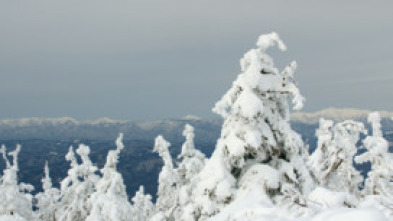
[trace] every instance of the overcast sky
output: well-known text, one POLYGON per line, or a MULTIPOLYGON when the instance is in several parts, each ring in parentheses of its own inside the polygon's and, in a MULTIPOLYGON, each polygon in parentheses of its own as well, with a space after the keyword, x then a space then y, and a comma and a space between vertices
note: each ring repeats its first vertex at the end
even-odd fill
POLYGON ((203 117, 212 117, 211 109, 216 101, 225 93, 240 70, 239 60, 248 49, 254 48, 257 37, 261 34, 276 31, 287 45, 287 52, 271 51, 280 70, 288 61, 297 60, 299 69, 295 75, 301 91, 307 100, 304 111, 313 111, 329 107, 350 107, 366 109, 393 111, 393 1, 318 1, 264 1, 200 0, 196 1, 178 0, 140 1, 122 0, 0 0, 0 119, 26 117, 55 117, 68 116, 83 120, 104 117, 132 120, 175 118, 191 114, 203 117))

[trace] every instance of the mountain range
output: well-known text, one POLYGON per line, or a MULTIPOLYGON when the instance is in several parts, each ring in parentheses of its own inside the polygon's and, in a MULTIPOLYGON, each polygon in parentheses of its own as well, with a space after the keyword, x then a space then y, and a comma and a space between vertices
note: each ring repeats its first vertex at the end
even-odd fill
MULTIPOLYGON (((202 119, 191 115, 181 119, 174 119, 151 121, 138 121, 136 122, 124 120, 115 120, 108 118, 102 118, 91 121, 79 121, 73 118, 68 117, 58 118, 34 118, 6 119, 0 120, 0 140, 21 139, 41 139, 50 140, 71 139, 78 140, 82 139, 97 140, 112 140, 116 138, 117 134, 121 132, 125 134, 125 139, 132 140, 152 140, 159 134, 177 140, 182 140, 181 131, 187 122, 196 128, 196 138, 200 137, 210 142, 217 139, 219 135, 222 122, 221 119, 202 119)), ((335 121, 340 121, 348 119, 360 120, 366 122, 367 116, 370 111, 367 110, 330 108, 315 112, 308 113, 304 112, 296 112, 291 115, 291 119, 294 129, 300 124, 304 126, 318 124, 319 118, 331 119, 335 121)), ((393 117, 393 112, 380 111, 383 120, 384 130, 389 133, 393 127, 393 121, 389 120, 393 117)))

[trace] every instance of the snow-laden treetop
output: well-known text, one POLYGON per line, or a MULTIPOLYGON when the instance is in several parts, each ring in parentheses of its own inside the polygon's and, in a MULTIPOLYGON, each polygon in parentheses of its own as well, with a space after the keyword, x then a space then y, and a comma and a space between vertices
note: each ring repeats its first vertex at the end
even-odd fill
POLYGON ((305 100, 301 95, 293 80, 293 74, 297 66, 295 60, 288 64, 286 68, 281 73, 275 66, 273 60, 266 52, 269 47, 277 46, 281 51, 285 51, 286 47, 284 43, 279 37, 277 33, 273 32, 272 33, 260 36, 256 44, 258 48, 249 50, 240 61, 241 69, 241 73, 233 83, 233 87, 229 90, 215 106, 213 109, 214 112, 224 117, 231 111, 239 109, 241 115, 251 117, 255 116, 256 113, 262 111, 263 107, 257 100, 261 99, 251 94, 258 94, 267 100, 271 97, 276 97, 282 95, 290 95, 292 98, 293 109, 297 110, 301 109, 305 100))

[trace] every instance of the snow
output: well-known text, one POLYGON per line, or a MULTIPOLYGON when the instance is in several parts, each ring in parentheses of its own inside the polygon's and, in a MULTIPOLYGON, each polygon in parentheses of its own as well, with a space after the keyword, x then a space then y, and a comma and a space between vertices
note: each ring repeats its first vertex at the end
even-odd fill
POLYGON ((17 215, 0 215, 0 221, 28 221, 22 217, 21 217, 17 215))
POLYGON ((284 221, 390 221, 381 211, 374 208, 363 208, 357 209, 341 208, 329 209, 315 215, 299 217, 293 217, 285 210, 275 207, 271 207, 264 205, 265 204, 254 200, 260 196, 251 194, 247 198, 247 200, 244 199, 239 202, 235 202, 229 206, 218 215, 211 218, 209 221, 284 221))
POLYGON ((279 37, 277 33, 273 32, 272 33, 260 36, 257 42, 257 46, 262 50, 265 51, 267 48, 275 46, 277 44, 280 50, 285 51, 286 49, 286 47, 282 40, 279 37))
POLYGON ((355 209, 341 208, 339 209, 329 210, 321 213, 310 220, 313 221, 350 221, 348 220, 355 221, 388 221, 388 219, 379 211, 375 209, 369 208, 355 209))
POLYGON ((234 110, 235 114, 237 112, 247 118, 251 119, 263 111, 263 106, 256 95, 246 88, 238 98, 237 100, 234 104, 234 110))

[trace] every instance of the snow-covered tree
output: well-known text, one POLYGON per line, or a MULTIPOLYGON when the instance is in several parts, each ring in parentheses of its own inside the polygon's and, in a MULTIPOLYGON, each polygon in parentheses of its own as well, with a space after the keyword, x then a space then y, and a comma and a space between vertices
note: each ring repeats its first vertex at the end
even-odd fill
POLYGON ((195 178, 197 175, 203 168, 206 160, 205 155, 195 148, 194 141, 194 129, 190 124, 186 124, 183 131, 183 135, 186 139, 182 146, 181 152, 178 158, 182 159, 178 166, 178 172, 180 180, 179 183, 180 187, 179 189, 178 200, 179 204, 175 212, 175 220, 190 220, 193 215, 188 213, 188 211, 192 211, 194 207, 194 203, 191 197, 192 191, 194 187, 195 183, 195 178))
POLYGON ((91 211, 89 215, 86 220, 89 221, 123 221, 132 220, 133 215, 132 212, 131 205, 128 200, 123 179, 121 174, 117 170, 117 165, 120 152, 124 147, 122 140, 123 138, 123 134, 120 134, 116 141, 117 150, 110 150, 108 153, 106 163, 104 167, 101 171, 103 175, 101 179, 97 182, 96 192, 93 193, 90 199, 91 211))
POLYGON ((361 176, 360 172, 355 169, 353 162, 354 157, 358 150, 357 145, 361 133, 365 134, 367 133, 364 127, 363 123, 350 120, 344 121, 336 124, 332 121, 323 119, 320 119, 320 125, 316 132, 318 139, 317 148, 309 158, 309 164, 313 169, 314 175, 320 185, 334 191, 343 192, 347 192, 358 195, 360 186, 363 181, 363 177, 361 176))
POLYGON ((134 220, 141 221, 150 220, 150 218, 154 215, 155 211, 154 205, 151 200, 152 200, 152 198, 149 194, 145 194, 144 191, 144 187, 140 186, 139 190, 137 191, 135 195, 132 199, 133 205, 132 204, 133 218, 134 220))
POLYGON ((78 164, 75 154, 71 146, 66 156, 66 160, 70 162, 71 167, 68 171, 68 175, 61 183, 61 199, 59 203, 59 207, 56 213, 56 220, 61 221, 81 221, 86 219, 91 210, 91 206, 89 203, 89 199, 95 190, 97 181, 99 180, 99 176, 96 173, 97 167, 93 165, 89 157, 90 149, 87 145, 80 144, 76 152, 80 156, 82 163, 78 164))
POLYGON ((319 128, 317 129, 315 134, 317 138, 317 146, 313 153, 308 157, 308 163, 312 169, 315 178, 319 184, 323 183, 325 179, 325 174, 329 167, 329 151, 334 145, 334 139, 333 132, 334 122, 330 120, 326 120, 322 117, 319 121, 319 128))
POLYGON ((18 165, 18 155, 22 146, 18 145, 14 151, 8 153, 13 159, 12 164, 9 160, 7 156, 6 147, 3 145, 0 150, 6 165, 0 180, 0 215, 6 215, 22 219, 31 220, 35 220, 35 215, 32 208, 32 196, 29 192, 33 191, 34 189, 32 185, 23 183, 18 183, 18 179, 17 174, 19 170, 18 165))
POLYGON ((383 138, 382 130, 381 129, 380 116, 378 112, 371 112, 368 117, 368 121, 372 126, 372 135, 365 138, 363 142, 367 152, 360 155, 355 158, 356 163, 360 163, 371 162, 371 170, 368 174, 367 178, 365 182, 364 193, 367 195, 383 195, 393 197, 393 154, 389 152, 389 145, 386 139, 383 138))
POLYGON ((178 170, 180 180, 180 184, 182 185, 190 183, 191 179, 195 177, 202 169, 204 165, 205 161, 205 155, 195 148, 194 141, 194 129, 190 124, 186 124, 183 131, 183 135, 186 139, 182 146, 181 152, 178 158, 183 160, 179 163, 178 170))
POLYGON ((253 192, 255 197, 265 199, 266 204, 272 203, 276 200, 276 196, 282 195, 281 187, 292 188, 303 194, 311 190, 312 184, 309 172, 305 166, 302 154, 304 146, 300 136, 290 128, 290 121, 288 97, 292 97, 293 109, 302 109, 304 99, 293 81, 293 74, 296 68, 296 62, 291 62, 281 73, 274 65, 273 60, 266 52, 269 47, 277 45, 282 51, 287 49, 276 33, 259 36, 257 44, 258 48, 253 49, 246 53, 241 61, 241 72, 229 90, 215 106, 212 110, 224 118, 220 139, 212 156, 207 162, 204 168, 198 176, 199 182, 193 193, 197 206, 194 212, 196 218, 205 218, 215 214, 237 198, 253 192))
POLYGON ((40 220, 45 221, 55 221, 55 214, 60 198, 60 190, 56 188, 52 187, 52 183, 49 172, 48 162, 45 163, 44 172, 44 177, 42 180, 42 186, 43 192, 38 193, 35 197, 36 201, 37 201, 36 206, 38 210, 38 216, 40 220))
POLYGON ((156 220, 160 220, 156 217, 166 217, 166 219, 173 219, 174 211, 178 204, 179 177, 177 172, 173 165, 173 161, 168 149, 171 143, 167 142, 160 134, 155 140, 154 152, 157 152, 163 160, 164 164, 161 171, 159 175, 158 184, 157 198, 156 205, 156 211, 157 213, 154 218, 156 220))

